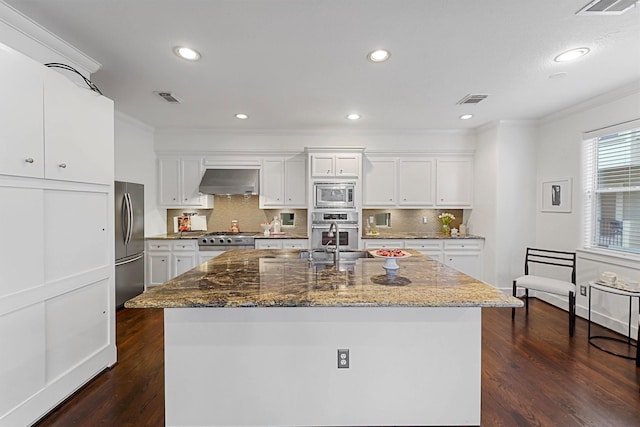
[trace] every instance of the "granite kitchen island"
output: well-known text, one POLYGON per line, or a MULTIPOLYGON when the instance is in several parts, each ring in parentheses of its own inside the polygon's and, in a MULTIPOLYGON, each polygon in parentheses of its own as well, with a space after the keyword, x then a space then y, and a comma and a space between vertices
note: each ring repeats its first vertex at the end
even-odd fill
POLYGON ((481 333, 481 307, 520 307, 522 302, 488 285, 420 254, 400 260, 396 276, 386 276, 382 258, 347 259, 347 254, 337 266, 320 260, 301 259, 299 250, 232 250, 124 304, 130 308, 160 307, 165 309, 165 378, 166 426, 218 425, 231 426, 464 425, 480 425, 481 333), (349 368, 339 368, 338 350, 349 350, 349 368))

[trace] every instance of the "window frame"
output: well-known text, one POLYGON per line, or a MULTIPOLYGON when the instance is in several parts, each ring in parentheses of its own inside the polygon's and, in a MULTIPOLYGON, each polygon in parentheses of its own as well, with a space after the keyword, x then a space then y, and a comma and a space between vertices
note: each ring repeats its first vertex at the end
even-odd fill
MULTIPOLYGON (((602 167, 598 169, 599 143, 611 143, 611 139, 621 133, 640 133, 640 118, 617 125, 588 132, 583 135, 583 187, 584 191, 583 208, 583 247, 587 250, 603 251, 626 257, 630 256, 635 257, 640 256, 640 242, 640 232, 638 228, 640 224, 635 224, 628 236, 631 240, 631 244, 626 247, 623 232, 623 221, 629 221, 626 216, 612 218, 608 219, 610 227, 605 230, 606 234, 602 234, 605 224, 601 223, 602 206, 603 199, 600 195, 613 194, 621 196, 624 203, 629 202, 629 207, 623 205, 623 209, 633 210, 635 200, 640 196, 640 185, 628 186, 616 186, 606 187, 599 184, 609 177, 602 167)), ((640 138, 631 140, 629 165, 634 166, 638 154, 633 150, 640 150, 640 138)), ((608 206, 614 206, 614 211, 618 212, 617 202, 608 206)), ((633 181, 635 175, 629 175, 629 181, 633 181)), ((615 160, 620 160, 616 156, 615 160)))

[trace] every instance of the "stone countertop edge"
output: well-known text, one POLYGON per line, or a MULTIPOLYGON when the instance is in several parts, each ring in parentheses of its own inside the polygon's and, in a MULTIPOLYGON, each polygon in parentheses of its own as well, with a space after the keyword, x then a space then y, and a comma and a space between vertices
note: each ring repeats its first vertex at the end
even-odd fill
POLYGON ((473 235, 472 234, 452 236, 446 236, 441 233, 430 233, 408 232, 393 232, 388 234, 370 235, 363 235, 361 239, 406 239, 404 240, 413 239, 445 239, 449 240, 480 239, 484 240, 485 238, 483 236, 473 235))
POLYGON ((384 258, 359 258, 353 266, 353 271, 338 271, 331 264, 320 270, 306 260, 299 257, 300 250, 269 250, 230 250, 196 267, 160 286, 155 287, 125 303, 126 308, 198 308, 318 307, 523 307, 523 302, 478 279, 473 278, 413 250, 407 250, 413 257, 398 260, 399 268, 396 278, 389 278, 383 269, 384 258))
MULTIPOLYGON (((199 232, 186 232, 181 235, 178 233, 167 233, 150 236, 145 237, 145 240, 182 240, 197 239, 211 232, 209 231, 203 231, 199 232)), ((306 233, 295 233, 273 236, 266 236, 261 232, 255 232, 254 239, 307 239, 308 237, 306 233)), ((250 235, 254 232, 250 232, 246 233, 240 233, 250 235)))

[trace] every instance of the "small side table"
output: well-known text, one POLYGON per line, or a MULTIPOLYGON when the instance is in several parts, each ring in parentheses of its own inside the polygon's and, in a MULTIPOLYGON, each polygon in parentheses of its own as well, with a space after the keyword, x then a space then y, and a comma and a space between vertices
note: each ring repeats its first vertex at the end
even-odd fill
MULTIPOLYGON (((631 332, 632 302, 633 298, 639 298, 640 303, 640 291, 627 290, 615 285, 611 285, 598 281, 589 281, 589 288, 588 331, 588 340, 590 344, 601 350, 616 356, 636 361, 636 366, 640 367, 640 348, 638 345, 638 339, 640 339, 640 319, 639 321, 638 338, 637 336, 635 345, 632 341, 631 332), (628 331, 626 339, 608 336, 596 335, 591 336, 591 296, 594 289, 599 291, 629 297, 629 303, 628 331), (601 339, 620 342, 636 347, 636 354, 635 358, 630 356, 619 354, 599 346, 594 340, 601 339)), ((639 309, 639 320, 640 318, 640 307, 639 309)))

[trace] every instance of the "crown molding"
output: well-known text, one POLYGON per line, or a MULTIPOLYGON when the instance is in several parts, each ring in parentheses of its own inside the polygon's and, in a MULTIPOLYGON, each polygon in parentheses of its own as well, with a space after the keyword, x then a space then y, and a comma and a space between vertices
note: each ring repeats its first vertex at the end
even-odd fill
POLYGON ((14 33, 13 41, 3 39, 2 42, 40 62, 51 62, 49 55, 45 56, 41 52, 37 52, 38 47, 42 47, 60 57, 72 63, 72 65, 88 77, 101 68, 101 64, 79 50, 17 10, 0 0, 0 23, 5 24, 8 29, 14 33))

